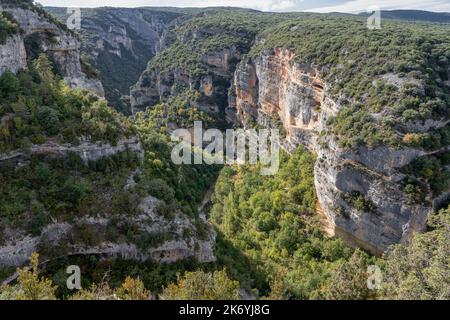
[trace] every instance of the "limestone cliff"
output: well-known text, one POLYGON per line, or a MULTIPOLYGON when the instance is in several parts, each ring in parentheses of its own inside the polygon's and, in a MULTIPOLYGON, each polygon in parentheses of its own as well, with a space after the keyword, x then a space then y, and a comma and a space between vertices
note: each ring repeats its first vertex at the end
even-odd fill
POLYGON ((2 74, 6 71, 9 70, 14 73, 27 68, 26 53, 24 43, 20 35, 14 35, 9 37, 3 45, 0 45, 0 74, 2 74))
POLYGON ((252 32, 248 31, 236 30, 228 24, 216 25, 221 13, 214 12, 209 14, 202 14, 186 21, 181 21, 176 25, 168 30, 164 36, 166 47, 149 62, 147 69, 143 72, 138 81, 131 89, 130 95, 132 110, 136 112, 156 104, 161 101, 165 101, 171 96, 175 96, 187 91, 196 91, 199 95, 198 108, 203 111, 223 115, 227 106, 229 84, 233 77, 234 71, 243 54, 248 51, 254 38, 252 32))
POLYGON ((313 65, 304 65, 294 61, 295 53, 288 50, 275 49, 267 50, 255 57, 244 60, 238 67, 235 73, 229 110, 235 112, 238 123, 246 127, 255 122, 265 126, 281 126, 285 133, 284 147, 289 150, 302 143, 319 156, 315 168, 315 181, 320 211, 324 213, 332 228, 328 231, 343 238, 353 245, 361 247, 375 254, 380 254, 392 244, 406 242, 410 239, 413 232, 424 230, 427 217, 440 202, 448 196, 448 192, 439 195, 429 196, 426 202, 416 203, 404 192, 401 183, 405 176, 401 169, 428 152, 423 150, 403 147, 397 148, 382 146, 371 149, 362 146, 355 150, 341 148, 327 129, 327 120, 337 114, 341 107, 339 101, 328 93, 331 84, 325 82, 321 76, 321 70, 313 65), (365 209, 355 205, 352 196, 357 198, 367 205, 365 209))
POLYGON ((9 38, 4 45, 0 45, 0 74, 9 69, 13 74, 22 69, 26 69, 26 60, 34 55, 45 52, 53 62, 63 78, 70 87, 87 89, 103 97, 104 93, 103 87, 100 81, 94 78, 90 78, 83 72, 80 57, 80 41, 70 32, 57 23, 50 20, 48 16, 39 11, 32 8, 23 8, 10 4, 0 4, 0 10, 9 12, 23 31, 23 33, 15 35, 9 38))
MULTIPOLYGON (((136 211, 132 214, 125 212, 112 216, 104 210, 100 210, 94 215, 86 215, 79 217, 74 221, 69 221, 52 218, 50 223, 37 235, 33 235, 11 223, 2 224, 0 243, 0 268, 24 265, 33 252, 38 252, 48 261, 62 256, 83 255, 95 255, 105 258, 118 258, 143 261, 150 259, 162 263, 171 263, 182 259, 195 258, 201 263, 215 261, 213 250, 215 241, 215 233, 202 214, 197 222, 178 209, 169 217, 162 213, 166 204, 162 201, 151 196, 141 197, 136 196, 132 200, 138 202, 136 211), (140 235, 139 241, 131 242, 124 238, 124 233, 129 233, 128 228, 133 228, 133 235, 140 235), (113 240, 110 235, 112 227, 121 235, 113 240), (96 240, 86 238, 86 234, 91 234, 96 240), (203 236, 199 235, 202 227, 203 236)), ((83 161, 85 166, 125 152, 136 154, 140 161, 144 161, 144 150, 139 138, 132 137, 120 139, 114 146, 107 143, 93 143, 83 140, 79 145, 61 144, 54 142, 48 142, 42 145, 33 145, 24 150, 18 150, 0 155, 0 165, 22 168, 31 165, 32 159, 37 157, 46 162, 59 159, 66 159, 75 155, 83 161)), ((138 168, 135 172, 130 172, 130 176, 121 188, 125 191, 135 194, 136 183, 133 176, 142 170, 138 168)))
POLYGON ((202 263, 215 261, 213 250, 215 239, 215 234, 211 227, 207 225, 208 235, 204 240, 194 236, 190 237, 185 237, 186 229, 194 234, 198 231, 190 219, 183 213, 177 212, 174 220, 168 219, 158 213, 159 208, 164 204, 158 199, 148 196, 142 200, 139 206, 141 213, 131 217, 124 214, 113 219, 102 216, 101 212, 97 217, 83 217, 74 223, 62 222, 55 222, 45 227, 40 235, 34 237, 27 235, 16 229, 9 229, 5 231, 10 240, 0 247, 0 267, 20 266, 26 263, 33 252, 39 252, 48 260, 62 256, 87 255, 94 255, 104 258, 117 258, 141 261, 151 260, 162 263, 172 263, 182 259, 195 258, 202 263), (141 232, 147 234, 164 234, 165 240, 146 247, 127 242, 112 241, 107 239, 108 228, 118 219, 122 225, 133 225, 137 228, 135 232, 141 232), (96 234, 97 242, 89 244, 79 240, 80 232, 86 232, 90 230, 96 234))
MULTIPOLYGON (((105 88, 105 96, 114 108, 125 113, 129 113, 129 99, 130 87, 135 84, 141 74, 145 70, 147 63, 154 55, 171 42, 168 30, 185 16, 179 13, 162 10, 153 10, 149 8, 84 8, 80 10, 81 18, 81 28, 79 32, 82 40, 81 51, 89 60, 96 69, 100 71, 100 78, 105 88)), ((66 8, 47 7, 47 11, 56 16, 63 22, 70 18, 66 8)))
POLYGON ((236 47, 231 47, 216 52, 212 52, 202 55, 201 59, 206 69, 202 75, 198 76, 181 67, 165 70, 150 67, 142 74, 139 80, 131 89, 131 100, 132 112, 136 112, 146 107, 154 105, 161 101, 165 101, 171 96, 175 96, 185 91, 186 89, 199 91, 203 97, 200 109, 211 112, 217 112, 225 105, 219 105, 221 101, 226 101, 228 83, 232 80, 235 63, 240 59, 241 53, 236 47))

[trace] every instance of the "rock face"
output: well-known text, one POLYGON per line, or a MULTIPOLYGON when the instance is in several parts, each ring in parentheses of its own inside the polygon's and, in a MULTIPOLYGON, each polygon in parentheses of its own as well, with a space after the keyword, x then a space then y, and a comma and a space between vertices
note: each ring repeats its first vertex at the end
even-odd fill
MULTIPOLYGON (((81 50, 88 57, 95 68, 100 71, 100 78, 105 88, 105 94, 110 104, 120 111, 129 113, 129 101, 130 87, 137 82, 138 78, 146 68, 148 61, 165 46, 171 42, 168 30, 185 16, 180 13, 161 10, 153 10, 149 8, 103 8, 83 9, 81 11, 81 28, 80 33, 83 40, 81 50)), ((67 8, 47 7, 47 11, 64 21, 68 20, 67 8)))
POLYGON ((328 117, 336 113, 337 109, 335 102, 326 96, 325 85, 317 70, 310 66, 296 64, 292 63, 294 56, 292 52, 277 49, 272 52, 264 54, 256 58, 241 63, 236 71, 232 88, 233 95, 230 99, 229 108, 235 111, 238 122, 247 127, 250 119, 256 119, 260 124, 268 126, 275 126, 280 123, 286 135, 286 141, 290 147, 294 147, 300 143, 305 144, 310 150, 315 150, 317 145, 317 133, 321 131, 328 117))
POLYGON ((45 155, 51 157, 64 157, 70 154, 77 154, 86 164, 90 161, 95 161, 105 157, 109 157, 121 152, 128 150, 137 154, 141 160, 144 152, 140 140, 136 137, 120 139, 115 146, 108 144, 97 144, 87 141, 85 141, 79 145, 76 146, 68 144, 61 144, 54 142, 50 142, 40 145, 33 145, 27 148, 26 150, 14 151, 4 154, 0 154, 0 161, 13 160, 19 165, 24 164, 31 155, 45 155))
MULTIPOLYGON (((201 263, 215 261, 214 251, 215 235, 214 229, 208 224, 204 215, 200 215, 200 219, 196 223, 184 213, 177 211, 172 216, 168 217, 162 213, 161 208, 165 206, 164 202, 150 196, 141 199, 137 211, 132 215, 126 213, 110 216, 106 213, 98 212, 97 216, 85 216, 71 222, 59 222, 55 221, 44 228, 40 235, 33 237, 21 230, 13 227, 2 230, 6 243, 0 244, 0 267, 20 266, 27 262, 32 252, 43 252, 45 258, 50 260, 61 255, 95 255, 106 258, 118 258, 144 261, 149 259, 163 263, 171 263, 182 259, 195 258, 201 263), (150 238, 158 239, 143 247, 140 243, 121 240, 113 241, 108 238, 108 229, 112 225, 122 228, 132 226, 134 231, 142 235, 141 243, 150 238), (96 243, 86 243, 76 240, 80 233, 90 232, 95 233, 96 243), (205 227, 202 237, 198 229, 200 223, 205 227), (58 248, 63 248, 60 254, 58 248)), ((121 139, 116 145, 104 144, 96 144, 86 141, 76 146, 51 142, 41 145, 34 145, 25 150, 11 152, 7 154, 0 154, 0 163, 4 161, 14 162, 17 167, 28 165, 30 157, 38 155, 45 155, 46 159, 66 157, 70 154, 76 154, 86 163, 106 158, 125 151, 134 152, 143 161, 144 153, 140 140, 135 137, 121 139)), ((130 191, 136 185, 132 174, 124 189, 130 191)))
POLYGON ((0 75, 9 70, 15 74, 19 71, 27 68, 26 56, 26 52, 25 48, 24 43, 20 35, 13 35, 6 40, 5 44, 0 45, 0 75))
POLYGON ((144 232, 151 235, 165 234, 165 240, 147 248, 139 247, 135 244, 126 242, 113 242, 105 240, 108 226, 111 222, 110 218, 101 217, 101 213, 96 217, 85 217, 78 220, 75 224, 65 223, 54 223, 46 227, 38 237, 25 236, 16 230, 8 230, 8 238, 12 240, 0 247, 0 267, 20 266, 26 263, 32 253, 37 251, 44 246, 51 247, 50 251, 63 246, 68 251, 64 254, 69 256, 80 255, 95 255, 105 258, 117 258, 141 261, 151 260, 162 263, 172 263, 182 259, 195 258, 201 263, 212 262, 216 260, 213 251, 215 239, 215 234, 211 226, 207 225, 207 239, 200 239, 196 235, 197 229, 183 213, 177 212, 173 220, 166 218, 158 213, 158 209, 164 202, 149 196, 140 203, 141 214, 134 216, 125 215, 114 217, 120 220, 122 224, 132 224, 137 226, 139 232, 144 232), (88 245, 76 242, 77 230, 80 226, 84 229, 94 229, 99 240, 96 245, 88 245), (192 235, 186 236, 187 229, 192 235))
POLYGON ((17 22, 25 33, 16 35, 8 39, 5 45, 0 46, 1 59, 0 62, 0 74, 7 70, 16 73, 20 70, 26 68, 26 60, 28 55, 34 55, 41 52, 46 52, 68 85, 73 88, 82 88, 92 91, 103 98, 104 92, 101 82, 97 79, 90 78, 83 72, 79 49, 81 44, 76 37, 70 32, 65 30, 59 25, 49 20, 48 17, 37 11, 30 9, 25 9, 9 5, 0 5, 0 10, 9 12, 17 22))
POLYGON ((414 204, 403 191, 400 182, 405 176, 399 170, 427 152, 422 150, 406 148, 398 149, 379 147, 372 150, 361 146, 358 150, 341 149, 331 135, 326 133, 326 120, 339 111, 340 105, 327 94, 328 84, 321 79, 319 70, 310 65, 304 65, 294 62, 294 53, 287 50, 276 49, 272 51, 266 51, 257 56, 241 62, 236 71, 230 99, 230 110, 235 111, 237 122, 246 127, 253 121, 266 126, 281 125, 286 135, 285 147, 288 151, 301 143, 319 156, 315 168, 315 182, 320 210, 326 217, 331 228, 330 233, 340 236, 350 244, 363 248, 375 254, 380 254, 393 244, 407 242, 414 231, 424 231, 427 217, 437 204, 449 195, 444 195, 420 204, 414 204), (349 199, 350 194, 356 195, 371 205, 368 209, 356 208, 349 199))
POLYGON ((233 47, 220 51, 206 54, 202 56, 202 62, 207 67, 207 72, 201 76, 192 75, 187 71, 181 68, 176 68, 169 70, 162 70, 151 68, 147 69, 141 76, 139 80, 131 89, 131 105, 133 113, 166 100, 171 96, 175 96, 183 92, 187 89, 199 91, 203 96, 201 109, 209 111, 215 111, 221 108, 225 108, 225 105, 218 105, 218 101, 227 101, 227 85, 231 81, 236 63, 241 58, 241 54, 237 48, 233 47))

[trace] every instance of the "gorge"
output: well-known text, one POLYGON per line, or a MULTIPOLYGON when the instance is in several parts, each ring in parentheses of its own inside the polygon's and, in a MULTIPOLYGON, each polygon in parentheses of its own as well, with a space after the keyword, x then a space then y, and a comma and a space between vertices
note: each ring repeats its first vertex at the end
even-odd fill
MULTIPOLYGON (((228 285, 242 289, 234 296, 294 299, 373 298, 364 281, 368 264, 382 264, 401 250, 416 248, 417 240, 437 233, 441 244, 448 238, 448 204, 450 196, 450 25, 387 20, 382 30, 367 30, 364 17, 306 13, 269 13, 237 8, 104 8, 82 9, 81 31, 70 31, 64 24, 68 16, 66 8, 42 8, 27 1, 0 0, 2 34, 0 38, 0 280, 10 279, 15 267, 24 266, 35 251, 45 263, 44 271, 56 281, 65 263, 79 263, 93 281, 99 281, 99 274, 112 266, 114 286, 131 273, 142 278, 147 288, 158 293, 172 281, 181 281, 177 273, 213 272, 222 282, 224 274, 233 280, 228 285), (279 173, 267 178, 256 174, 261 165, 229 166, 174 164, 169 156, 176 143, 169 138, 174 129, 193 129, 196 122, 201 120, 205 129, 278 129, 282 138, 279 173), (347 272, 358 279, 356 294, 347 296, 330 290, 347 272)), ((431 267, 446 265, 448 244, 433 248, 422 264, 431 267)), ((427 283, 442 282, 449 266, 441 268, 427 283)), ((399 272, 386 268, 391 287, 395 287, 399 272)), ((71 296, 61 288, 60 297, 71 296)), ((433 285, 424 285, 426 293, 433 285)))

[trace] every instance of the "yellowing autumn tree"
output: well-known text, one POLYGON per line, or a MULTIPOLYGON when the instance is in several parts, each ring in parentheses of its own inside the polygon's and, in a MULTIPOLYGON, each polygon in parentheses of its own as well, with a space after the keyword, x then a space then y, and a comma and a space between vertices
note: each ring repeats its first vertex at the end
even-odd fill
POLYGON ((229 279, 224 269, 223 271, 216 271, 213 273, 206 273, 201 271, 191 272, 187 272, 184 277, 178 277, 177 283, 171 284, 166 288, 160 296, 161 299, 166 300, 239 300, 239 283, 229 279))
POLYGON ((0 299, 17 300, 56 300, 55 294, 56 288, 51 280, 43 278, 39 278, 38 269, 39 264, 38 259, 39 255, 37 253, 33 253, 30 260, 31 260, 32 265, 31 269, 27 267, 18 270, 18 283, 14 286, 5 286, 0 289, 0 299))

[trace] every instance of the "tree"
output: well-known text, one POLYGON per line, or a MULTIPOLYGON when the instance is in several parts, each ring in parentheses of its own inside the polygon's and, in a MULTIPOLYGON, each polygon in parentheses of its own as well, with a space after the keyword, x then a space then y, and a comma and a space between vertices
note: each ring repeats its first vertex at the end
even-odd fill
POLYGON ((30 259, 32 264, 31 271, 28 267, 18 270, 18 284, 15 286, 6 286, 0 289, 0 296, 2 299, 19 300, 56 300, 55 296, 56 286, 54 286, 51 280, 43 278, 39 278, 38 269, 39 264, 38 259, 39 255, 37 253, 33 253, 30 259))
POLYGON ((88 289, 82 289, 70 298, 73 300, 148 300, 152 298, 150 292, 145 289, 143 282, 139 279, 134 279, 130 277, 126 278, 121 287, 115 290, 111 289, 106 279, 106 274, 102 281, 99 285, 94 284, 88 289))
POLYGON ((59 131, 61 126, 60 121, 60 115, 55 109, 45 106, 38 112, 37 117, 37 119, 40 125, 46 130, 48 134, 52 135, 56 135, 59 131))
POLYGON ((151 296, 150 292, 145 289, 144 284, 140 279, 134 279, 130 277, 127 277, 121 287, 116 290, 117 295, 120 299, 127 300, 150 300, 151 296))
POLYGON ((177 283, 171 284, 166 288, 160 296, 161 299, 166 300, 239 300, 239 283, 229 279, 224 269, 223 271, 216 271, 213 273, 205 273, 201 271, 191 272, 187 272, 182 279, 179 275, 178 278, 177 283))
POLYGON ((6 98, 10 96, 13 96, 20 92, 20 84, 17 78, 14 74, 9 71, 6 71, 0 78, 0 98, 6 98))
POLYGON ((445 300, 450 298, 450 207, 445 210, 441 210, 437 215, 430 217, 429 221, 429 225, 432 230, 423 234, 414 234, 410 245, 396 245, 391 248, 385 256, 386 261, 382 297, 386 299, 409 299, 413 300, 424 299, 424 300, 435 299, 445 300))
POLYGON ((109 286, 107 282, 103 281, 98 285, 94 284, 93 283, 89 289, 83 289, 79 291, 70 298, 72 300, 118 300, 113 291, 109 286))
POLYGON ((33 62, 33 67, 39 75, 42 80, 48 85, 51 87, 57 84, 55 73, 54 75, 53 68, 52 63, 51 63, 46 54, 42 54, 34 61, 33 62))
POLYGON ((366 273, 368 264, 367 263, 367 255, 360 250, 355 250, 355 251, 348 261, 344 261, 336 266, 337 267, 331 271, 331 276, 319 294, 320 298, 331 300, 359 300, 368 299, 370 292, 367 285, 368 274, 366 273))

